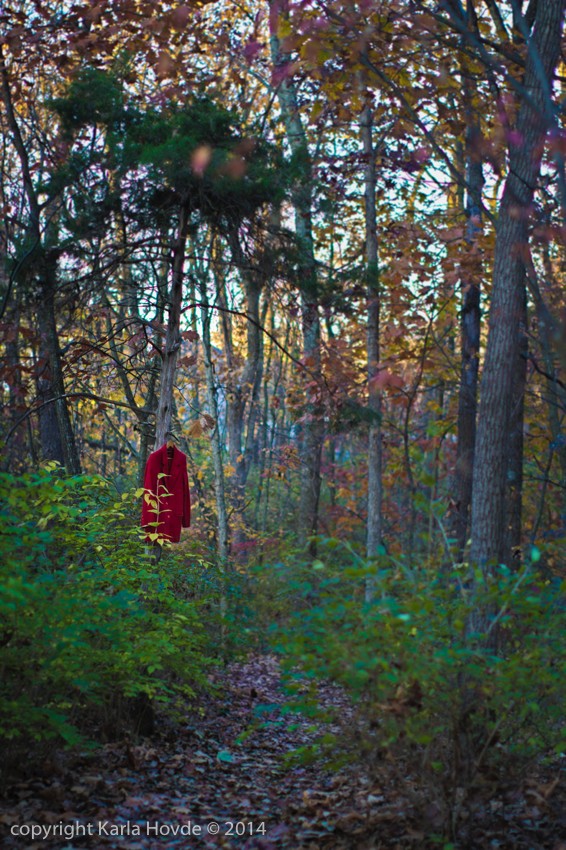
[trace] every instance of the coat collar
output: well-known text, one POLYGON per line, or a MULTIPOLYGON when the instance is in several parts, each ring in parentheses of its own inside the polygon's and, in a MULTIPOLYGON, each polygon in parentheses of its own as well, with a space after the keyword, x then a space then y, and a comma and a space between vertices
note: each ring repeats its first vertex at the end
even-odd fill
MULTIPOLYGON (((180 465, 182 460, 183 454, 175 445, 173 448, 173 457, 171 467, 171 475, 175 472, 180 465)), ((167 451, 167 443, 164 443, 162 447, 155 452, 159 455, 162 470, 166 471, 168 458, 167 451)))

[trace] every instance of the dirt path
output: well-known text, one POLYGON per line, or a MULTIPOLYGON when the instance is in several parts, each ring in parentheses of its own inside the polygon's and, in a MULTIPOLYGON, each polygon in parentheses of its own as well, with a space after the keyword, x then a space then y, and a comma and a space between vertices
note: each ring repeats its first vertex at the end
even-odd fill
MULTIPOLYGON (((278 665, 272 656, 259 656, 216 672, 217 693, 179 725, 165 724, 152 739, 136 745, 108 745, 87 758, 64 756, 57 766, 46 766, 46 777, 19 783, 10 788, 0 816, 1 846, 7 850, 77 850, 94 847, 106 850, 164 850, 170 848, 249 850, 417 850, 444 845, 431 839, 435 824, 421 825, 407 800, 392 784, 387 792, 370 779, 360 764, 332 772, 319 763, 289 768, 283 762, 286 752, 312 743, 314 735, 310 720, 285 712, 278 665), (30 831, 32 824, 43 831, 33 837, 30 831)), ((527 792, 478 811, 478 826, 472 837, 457 845, 464 850, 490 848, 505 850, 566 850, 560 842, 560 799, 532 803, 527 792)), ((340 706, 344 718, 351 710, 340 692, 330 686, 321 687, 321 701, 340 706)))
POLYGON ((4 848, 58 850, 84 847, 137 850, 165 848, 237 848, 243 850, 297 847, 332 834, 337 841, 335 796, 344 800, 344 777, 314 766, 286 768, 282 758, 292 749, 309 744, 313 739, 309 721, 281 711, 284 701, 277 662, 271 657, 260 656, 216 674, 218 693, 184 724, 163 726, 156 738, 137 745, 108 745, 88 759, 62 759, 60 769, 50 778, 22 782, 11 788, 1 818, 4 848), (32 824, 45 829, 35 839, 26 829, 32 824))

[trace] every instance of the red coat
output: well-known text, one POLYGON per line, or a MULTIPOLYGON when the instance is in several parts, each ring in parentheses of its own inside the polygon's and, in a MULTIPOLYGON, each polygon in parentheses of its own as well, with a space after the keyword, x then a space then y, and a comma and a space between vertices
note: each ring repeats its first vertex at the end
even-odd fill
POLYGON ((157 533, 173 542, 180 542, 181 527, 190 527, 190 494, 188 480, 186 455, 174 446, 170 469, 166 443, 161 448, 151 454, 147 461, 144 478, 144 487, 153 502, 159 497, 157 510, 147 502, 145 493, 143 498, 141 524, 148 533, 157 533), (147 525, 157 521, 159 525, 147 525), (157 477, 162 473, 166 474, 161 477, 157 477))

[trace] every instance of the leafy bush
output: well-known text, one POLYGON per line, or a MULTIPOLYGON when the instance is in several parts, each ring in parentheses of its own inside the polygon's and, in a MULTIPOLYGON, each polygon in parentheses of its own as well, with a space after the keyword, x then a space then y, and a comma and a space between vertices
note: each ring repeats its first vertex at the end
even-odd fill
POLYGON ((188 566, 183 558, 169 555, 156 566, 147 554, 138 527, 139 501, 132 492, 118 496, 110 483, 99 477, 62 478, 53 463, 36 473, 20 476, 0 475, 0 491, 3 504, 0 609, 0 672, 3 692, 0 708, 0 739, 13 741, 80 740, 83 724, 96 708, 103 715, 141 695, 163 704, 173 704, 176 696, 193 696, 195 687, 204 683, 205 641, 200 610, 201 600, 195 598, 194 579, 204 571, 198 561, 188 566))
MULTIPOLYGON (((354 555, 354 562, 346 566, 342 544, 326 540, 328 558, 295 567, 283 564, 262 573, 263 584, 272 583, 282 622, 273 631, 273 642, 282 656, 288 687, 301 709, 317 714, 316 679, 331 680, 343 687, 353 701, 353 716, 343 723, 342 743, 361 754, 379 771, 382 763, 404 763, 411 782, 437 790, 448 821, 454 822, 470 790, 490 772, 502 772, 540 758, 555 756, 566 747, 562 717, 566 695, 564 631, 566 620, 563 585, 538 579, 531 563, 519 574, 498 566, 487 580, 480 574, 470 583, 468 567, 450 572, 409 571, 399 562, 383 557, 370 565, 354 555), (375 598, 364 602, 365 580, 371 574, 375 583, 375 598), (473 623, 481 622, 481 632, 472 633, 473 623)), ((327 734, 323 740, 336 746, 338 741, 327 734)))

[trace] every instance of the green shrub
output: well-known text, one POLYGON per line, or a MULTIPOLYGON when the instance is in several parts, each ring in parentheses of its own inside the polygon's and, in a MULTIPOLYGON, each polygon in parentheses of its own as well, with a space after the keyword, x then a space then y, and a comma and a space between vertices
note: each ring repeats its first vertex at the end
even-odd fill
POLYGON ((141 695, 164 705, 173 705, 176 697, 193 696, 195 687, 204 683, 206 645, 200 609, 205 593, 196 594, 194 586, 206 568, 200 563, 169 555, 156 566, 146 553, 139 527, 139 500, 134 492, 118 496, 110 483, 99 477, 62 478, 55 464, 36 473, 20 476, 0 475, 0 493, 3 505, 1 542, 0 641, 0 739, 13 741, 80 740, 84 721, 97 709, 101 715, 141 695))
MULTIPOLYGON (((566 747, 562 718, 566 695, 564 629, 566 623, 563 586, 538 579, 531 563, 518 575, 498 566, 487 580, 479 574, 474 582, 467 582, 468 568, 451 572, 411 571, 386 556, 369 565, 353 554, 354 562, 344 564, 344 547, 336 541, 327 541, 328 556, 309 565, 280 565, 262 573, 263 584, 274 583, 274 597, 282 622, 273 629, 273 642, 282 657, 288 687, 299 707, 317 716, 316 680, 329 680, 340 685, 351 698, 354 712, 343 725, 343 743, 363 756, 378 771, 383 763, 405 763, 410 781, 428 788, 433 784, 445 807, 447 822, 454 822, 469 791, 491 771, 508 771, 542 758, 552 758, 566 747), (371 573, 376 584, 372 602, 364 601, 365 581, 371 573), (473 622, 482 622, 481 633, 470 633, 473 622), (341 552, 341 565, 337 564, 336 552, 341 552)), ((338 743, 327 734, 325 751, 338 743)))

